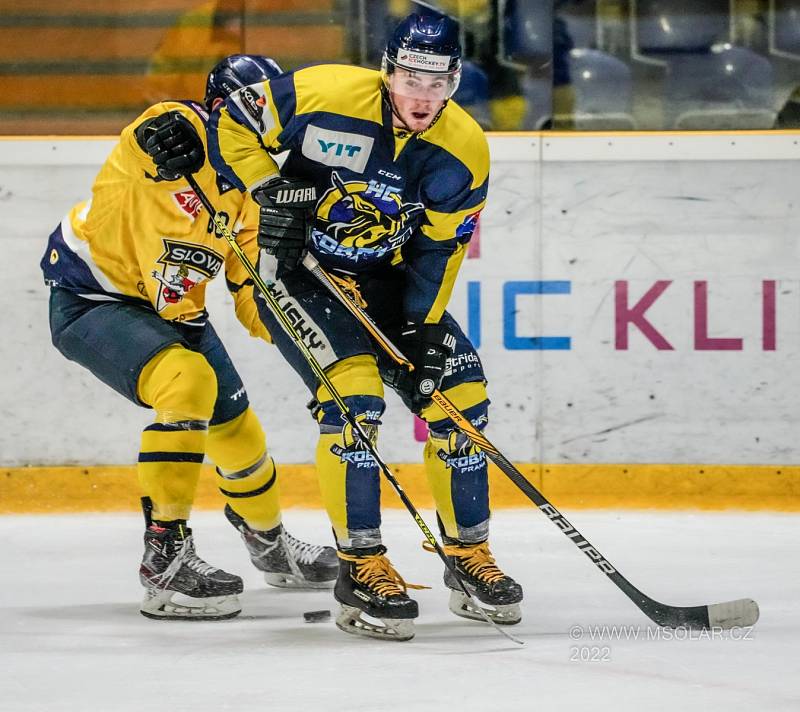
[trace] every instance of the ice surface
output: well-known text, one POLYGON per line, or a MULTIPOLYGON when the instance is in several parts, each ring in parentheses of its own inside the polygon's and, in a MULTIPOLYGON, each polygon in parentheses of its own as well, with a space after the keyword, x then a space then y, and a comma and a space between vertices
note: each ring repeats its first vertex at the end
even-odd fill
MULTIPOLYGON (((797 643, 799 631, 798 515, 703 513, 567 512, 568 518, 637 586, 657 600, 676 605, 700 604, 751 596, 761 605, 761 619, 752 631, 716 639, 687 633, 678 640, 645 640, 659 631, 534 508, 494 513, 492 545, 501 565, 525 585, 524 621, 512 630, 527 642, 519 649, 484 624, 458 619, 448 612, 439 559, 420 548, 422 536, 405 510, 385 513, 384 534, 393 562, 407 581, 434 586, 414 594, 422 608, 414 641, 398 643, 356 639, 338 631, 332 623, 304 623, 302 612, 336 607, 329 591, 299 592, 268 588, 250 565, 238 536, 220 513, 198 513, 193 520, 199 553, 210 562, 245 576, 242 617, 226 622, 166 622, 147 620, 138 613, 140 594, 137 572, 141 551, 141 517, 133 515, 0 516, 0 710, 137 711, 148 709, 207 711, 292 710, 369 711, 456 710, 460 712, 596 710, 631 711, 800 710, 797 643), (587 631, 579 641, 569 638, 574 626, 629 626, 593 641, 587 631)), ((292 534, 317 542, 327 539, 329 530, 323 511, 289 510, 284 520, 292 534)))

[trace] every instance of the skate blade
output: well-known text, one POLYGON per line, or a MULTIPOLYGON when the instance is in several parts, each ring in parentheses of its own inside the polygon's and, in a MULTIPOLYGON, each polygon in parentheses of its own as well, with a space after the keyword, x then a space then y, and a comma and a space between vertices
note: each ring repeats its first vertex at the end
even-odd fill
MULTIPOLYGON (((519 604, 511 604, 491 606, 487 605, 480 606, 486 616, 499 625, 514 625, 521 621, 521 610, 519 604)), ((455 615, 472 620, 486 622, 471 600, 462 591, 451 591, 449 603, 449 608, 455 615)))
POLYGON ((145 595, 140 608, 141 614, 151 619, 162 620, 223 620, 233 618, 241 613, 241 607, 237 595, 221 596, 205 598, 195 598, 172 591, 152 591, 148 590, 145 595))
POLYGON ((378 619, 382 625, 366 620, 362 616, 363 612, 357 608, 341 604, 341 608, 335 622, 337 627, 348 634, 382 640, 405 641, 412 639, 415 633, 413 619, 378 619))
POLYGON ((333 589, 336 579, 335 572, 332 579, 325 581, 310 581, 303 576, 290 573, 284 573, 264 572, 264 578, 266 583, 272 586, 282 588, 309 589, 333 589))

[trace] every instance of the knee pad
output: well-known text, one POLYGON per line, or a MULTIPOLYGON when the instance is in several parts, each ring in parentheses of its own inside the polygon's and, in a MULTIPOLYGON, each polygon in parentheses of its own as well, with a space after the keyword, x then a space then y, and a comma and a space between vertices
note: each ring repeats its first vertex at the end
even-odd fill
MULTIPOLYGON (((444 392, 444 394, 478 430, 483 430, 488 423, 488 407, 490 403, 486 392, 485 383, 481 382, 467 382, 456 386, 444 392)), ((431 436, 440 439, 446 439, 457 430, 455 423, 434 403, 424 409, 422 416, 427 423, 431 436)))
MULTIPOLYGON (((485 456, 482 450, 475 446, 467 435, 456 428, 452 422, 448 419, 429 425, 429 441, 437 457, 443 460, 448 468, 454 471, 468 471, 476 467, 485 466, 485 456)), ((481 431, 485 428, 488 422, 488 401, 484 401, 462 411, 474 426, 481 431)))
POLYGON ((266 452, 266 438, 259 420, 252 409, 248 407, 243 413, 227 422, 210 426, 207 445, 207 453, 209 457, 219 469, 224 472, 240 471, 249 467, 263 458, 266 452))
MULTIPOLYGON (((380 422, 380 418, 386 408, 383 396, 383 386, 374 355, 359 355, 339 362, 327 371, 327 375, 353 415, 371 428, 376 429, 380 422)), ((321 386, 316 393, 318 403, 313 412, 320 426, 321 433, 343 432, 346 423, 338 407, 325 388, 321 386)))
POLYGON ((139 398, 156 411, 158 422, 199 421, 207 421, 211 418, 217 397, 217 381, 215 372, 204 356, 179 345, 173 345, 160 352, 147 363, 139 377, 137 387, 139 398))
MULTIPOLYGON (((382 398, 374 396, 353 395, 343 397, 343 401, 353 416, 365 426, 374 430, 380 425, 380 418, 385 409, 385 403, 382 398)), ((315 416, 318 421, 321 433, 326 434, 349 431, 349 425, 343 416, 339 408, 333 400, 318 405, 315 409, 315 416)))

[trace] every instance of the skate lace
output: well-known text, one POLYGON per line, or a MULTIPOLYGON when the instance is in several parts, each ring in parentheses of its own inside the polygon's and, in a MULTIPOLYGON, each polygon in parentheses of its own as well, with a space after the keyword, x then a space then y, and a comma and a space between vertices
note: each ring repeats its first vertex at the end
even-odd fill
POLYGON ((343 560, 356 563, 355 580, 368 587, 379 595, 384 597, 403 594, 409 589, 425 589, 430 587, 407 583, 394 568, 388 558, 382 554, 378 554, 363 556, 352 556, 339 551, 338 556, 343 560))
POLYGON ((175 548, 175 556, 164 571, 150 578, 152 585, 163 590, 167 588, 175 576, 183 565, 201 575, 206 575, 219 570, 200 558, 195 552, 193 538, 191 534, 184 539, 173 544, 175 548))
POLYGON ((346 293, 359 308, 366 309, 368 305, 367 301, 363 297, 360 292, 359 286, 353 277, 347 276, 341 276, 328 273, 328 275, 333 282, 346 293))
MULTIPOLYGON (((442 548, 445 554, 458 559, 461 566, 466 570, 468 574, 486 583, 491 584, 504 579, 505 575, 496 564, 494 558, 489 549, 488 542, 484 542, 474 545, 443 545, 442 548)), ((424 549, 430 552, 435 552, 435 548, 426 541, 422 545, 424 549)))
POLYGON ((324 551, 325 547, 321 545, 315 545, 304 542, 294 537, 284 529, 283 532, 283 537, 291 555, 296 561, 305 565, 312 565, 316 560, 324 551))

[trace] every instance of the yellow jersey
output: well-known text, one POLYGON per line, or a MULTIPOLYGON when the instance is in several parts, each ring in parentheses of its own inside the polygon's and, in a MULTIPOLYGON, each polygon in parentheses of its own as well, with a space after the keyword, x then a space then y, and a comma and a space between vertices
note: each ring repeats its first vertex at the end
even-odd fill
MULTIPOLYGON (((75 205, 51 236, 41 264, 47 284, 68 289, 86 298, 134 301, 150 308, 165 320, 200 324, 206 321, 205 299, 206 283, 224 270, 227 285, 235 300, 237 316, 251 335, 270 339, 258 317, 251 279, 226 240, 217 231, 207 212, 184 178, 168 182, 160 178, 151 159, 138 145, 134 132, 142 122, 169 111, 178 111, 192 122, 205 144, 207 113, 202 104, 168 101, 153 105, 122 131, 119 141, 95 178, 91 200, 75 205)), ((258 207, 252 199, 216 173, 207 161, 194 177, 246 253, 254 262, 257 256, 258 207)))

